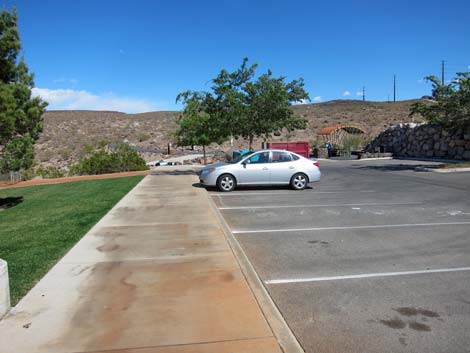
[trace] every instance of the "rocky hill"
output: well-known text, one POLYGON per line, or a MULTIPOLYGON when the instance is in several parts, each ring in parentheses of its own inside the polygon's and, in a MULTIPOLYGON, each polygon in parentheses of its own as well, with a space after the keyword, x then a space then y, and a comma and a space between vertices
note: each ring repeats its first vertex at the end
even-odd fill
MULTIPOLYGON (((151 150, 157 151, 166 146, 171 140, 171 134, 175 131, 178 112, 154 112, 139 114, 128 114, 111 111, 85 111, 75 110, 73 111, 47 111, 44 115, 44 127, 43 132, 36 144, 36 159, 42 164, 63 167, 79 159, 86 145, 115 144, 125 142, 151 150)), ((144 158, 151 159, 160 154, 158 153, 144 153, 144 158)))
MULTIPOLYGON (((176 122, 179 112, 152 112, 140 114, 130 114, 108 111, 47 111, 44 116, 44 130, 36 146, 36 157, 41 164, 64 167, 80 157, 86 145, 111 144, 126 142, 139 147, 145 160, 153 160, 164 156, 167 144, 172 141, 172 134, 177 127, 176 122)), ((349 124, 356 125, 365 129, 368 137, 374 137, 387 128, 398 123, 410 122, 409 109, 414 100, 395 102, 367 102, 351 100, 339 100, 330 102, 293 106, 292 110, 309 121, 309 127, 305 130, 297 131, 293 133, 283 132, 280 137, 273 137, 273 140, 300 140, 312 142, 317 139, 316 132, 323 127, 339 124, 349 124)), ((239 140, 234 142, 234 148, 247 147, 247 141, 239 140)), ((227 149, 231 147, 228 142, 222 146, 212 146, 212 149, 227 149)), ((261 140, 257 140, 255 145, 260 145, 261 140)))

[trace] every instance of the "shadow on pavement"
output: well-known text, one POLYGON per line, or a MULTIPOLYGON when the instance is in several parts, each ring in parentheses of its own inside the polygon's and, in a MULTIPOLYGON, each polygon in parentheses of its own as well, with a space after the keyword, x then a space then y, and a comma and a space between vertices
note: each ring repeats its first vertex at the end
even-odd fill
POLYGON ((394 165, 390 165, 362 166, 355 167, 355 169, 368 170, 375 170, 387 172, 388 171, 408 171, 406 170, 416 171, 416 168, 436 168, 436 164, 414 164, 410 165, 406 164, 398 164, 394 165))
MULTIPOLYGON (((284 190, 288 190, 294 192, 300 192, 302 191, 297 191, 290 188, 290 186, 282 186, 284 185, 276 186, 262 186, 256 185, 258 186, 237 186, 237 187, 234 191, 238 192, 261 191, 269 191, 284 190)), ((193 183, 192 186, 198 188, 204 188, 209 191, 214 191, 219 192, 224 195, 224 192, 220 192, 216 187, 211 186, 207 186, 200 183, 193 183)), ((309 190, 314 188, 312 186, 308 186, 303 190, 309 190)))
POLYGON ((194 170, 162 170, 160 171, 154 171, 149 175, 194 175, 198 173, 194 170))

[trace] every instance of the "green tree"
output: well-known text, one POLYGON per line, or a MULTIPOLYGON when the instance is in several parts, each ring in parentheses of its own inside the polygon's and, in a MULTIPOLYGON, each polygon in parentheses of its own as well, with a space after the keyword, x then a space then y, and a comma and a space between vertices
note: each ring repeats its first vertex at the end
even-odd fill
POLYGON ((18 58, 21 48, 20 40, 17 25, 17 14, 15 8, 12 13, 4 9, 0 13, 0 171, 26 169, 32 166, 34 158, 34 143, 42 129, 42 115, 47 104, 38 97, 32 98, 31 91, 34 86, 33 74, 29 72, 23 58, 18 58))
POLYGON ((306 128, 307 124, 306 120, 298 116, 296 116, 290 107, 292 103, 305 100, 310 98, 303 88, 304 84, 302 79, 292 81, 288 83, 285 82, 285 77, 273 77, 271 71, 267 73, 262 75, 255 82, 248 82, 242 87, 245 94, 245 111, 238 126, 234 130, 234 135, 240 135, 249 140, 250 147, 251 149, 254 137, 261 137, 265 140, 269 138, 273 131, 281 130, 285 128, 289 131, 306 128))
POLYGON ((218 119, 219 115, 214 112, 211 114, 207 112, 211 110, 211 99, 196 92, 186 92, 177 97, 178 100, 182 99, 185 106, 182 114, 178 120, 179 127, 176 133, 177 143, 181 146, 190 146, 199 145, 203 147, 204 164, 206 164, 206 146, 212 143, 222 143, 227 137, 227 131, 221 123, 221 119, 218 119))
POLYGON ((423 116, 429 122, 442 125, 448 128, 459 128, 470 129, 470 72, 457 73, 457 77, 448 85, 443 84, 436 76, 429 76, 424 78, 433 84, 432 95, 435 102, 418 102, 412 105, 410 115, 419 114, 423 116))
POLYGON ((202 141, 196 141, 199 131, 204 133, 203 139, 206 144, 228 140, 229 136, 248 138, 251 149, 255 137, 269 138, 272 132, 286 128, 290 131, 305 128, 307 124, 306 120, 295 115, 290 106, 296 102, 309 100, 309 95, 304 89, 304 80, 300 79, 287 82, 285 76, 273 77, 271 70, 255 79, 257 64, 249 65, 246 57, 239 68, 232 72, 221 70, 217 77, 212 80, 211 92, 200 92, 186 91, 177 96, 177 101, 182 100, 185 106, 180 123, 180 129, 177 134, 180 138, 180 143, 194 141, 198 145, 202 141), (182 128, 184 124, 191 125, 192 129, 182 128))

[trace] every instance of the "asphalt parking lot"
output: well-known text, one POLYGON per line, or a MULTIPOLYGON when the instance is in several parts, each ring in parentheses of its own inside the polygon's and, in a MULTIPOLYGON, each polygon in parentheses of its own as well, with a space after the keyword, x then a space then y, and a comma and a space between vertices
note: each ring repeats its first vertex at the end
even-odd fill
POLYGON ((321 164, 322 181, 303 191, 292 191, 287 188, 248 188, 228 193, 210 192, 217 206, 258 273, 279 309, 306 352, 470 352, 470 173, 453 173, 445 174, 414 171, 414 166, 423 162, 388 160, 375 161, 326 161, 321 164))

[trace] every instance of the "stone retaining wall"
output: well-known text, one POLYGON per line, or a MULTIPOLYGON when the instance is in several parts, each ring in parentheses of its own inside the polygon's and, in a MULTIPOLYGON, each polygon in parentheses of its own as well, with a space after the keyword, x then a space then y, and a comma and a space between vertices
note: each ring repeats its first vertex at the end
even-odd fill
POLYGON ((381 150, 387 152, 391 152, 397 157, 437 158, 444 159, 470 160, 470 131, 464 131, 461 129, 447 130, 438 125, 424 124, 399 124, 381 133, 378 137, 367 146, 366 151, 371 152, 375 152, 381 150))

